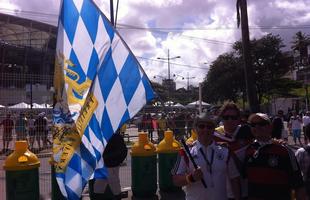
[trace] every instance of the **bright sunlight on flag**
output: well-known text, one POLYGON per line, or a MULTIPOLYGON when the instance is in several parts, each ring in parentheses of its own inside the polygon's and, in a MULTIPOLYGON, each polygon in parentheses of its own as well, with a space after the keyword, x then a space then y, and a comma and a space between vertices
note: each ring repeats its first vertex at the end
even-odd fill
POLYGON ((55 88, 54 125, 53 159, 56 172, 56 178, 63 195, 69 199, 79 199, 84 188, 89 179, 96 178, 106 178, 106 173, 103 162, 102 155, 105 145, 111 136, 125 122, 131 118, 150 100, 155 97, 149 80, 134 56, 107 19, 91 0, 63 0, 59 19, 56 54, 54 86, 55 88))

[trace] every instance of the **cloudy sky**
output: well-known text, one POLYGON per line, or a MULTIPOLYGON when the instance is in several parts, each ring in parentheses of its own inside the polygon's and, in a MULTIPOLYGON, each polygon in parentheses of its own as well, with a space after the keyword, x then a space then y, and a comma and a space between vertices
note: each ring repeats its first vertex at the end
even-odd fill
MULTIPOLYGON (((168 65, 166 61, 157 59, 158 57, 167 58, 167 51, 170 50, 170 57, 180 56, 181 58, 171 60, 171 75, 176 74, 177 87, 186 87, 188 78, 190 84, 196 85, 203 80, 209 68, 209 64, 216 59, 218 55, 230 51, 232 43, 240 39, 241 35, 240 30, 236 26, 236 0, 119 0, 119 7, 117 19, 117 28, 120 33, 138 59, 151 80, 161 82, 161 78, 167 78, 168 70, 168 65)), ((270 32, 281 36, 289 49, 291 45, 292 38, 298 30, 310 35, 310 0, 248 0, 248 10, 250 33, 251 38, 258 38, 270 32)), ((18 15, 28 18, 34 18, 44 22, 56 25, 58 18, 60 0, 0 0, 0 12, 18 15)), ((106 16, 110 17, 109 6, 109 0, 94 0, 106 16)), ((117 0, 114 0, 114 7, 116 8, 117 0)))

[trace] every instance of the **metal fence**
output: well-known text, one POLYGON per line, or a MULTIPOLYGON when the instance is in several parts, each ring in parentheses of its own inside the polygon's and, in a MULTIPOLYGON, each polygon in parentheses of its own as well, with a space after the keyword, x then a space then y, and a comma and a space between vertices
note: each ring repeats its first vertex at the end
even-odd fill
MULTIPOLYGON (((40 194, 43 199, 49 199, 51 194, 52 187, 51 182, 51 169, 49 161, 52 151, 52 134, 51 130, 52 122, 52 107, 51 109, 53 91, 52 84, 53 77, 49 75, 43 76, 25 74, 3 73, 2 72, 0 82, 0 166, 0 200, 5 199, 6 194, 5 177, 5 172, 3 169, 4 162, 8 155, 14 151, 15 142, 19 139, 23 139, 28 141, 29 149, 39 157, 40 161, 39 173, 40 189, 40 194), (45 122, 37 122, 40 117, 47 121, 45 122), (11 122, 6 120, 9 114, 11 122)), ((121 185, 123 189, 128 190, 131 186, 131 156, 128 154, 125 164, 121 166, 120 173, 121 185)), ((132 124, 128 126, 124 135, 125 139, 129 146, 134 142, 138 140, 138 124, 132 124)), ((152 142, 158 143, 158 136, 156 128, 152 129, 153 135, 152 142)), ((189 133, 184 127, 175 127, 181 132, 189 133)), ((162 134, 160 139, 162 139, 162 134)))
MULTIPOLYGON (((51 167, 49 163, 49 160, 51 156, 51 146, 43 149, 37 150, 36 154, 40 161, 39 173, 39 177, 40 195, 42 199, 50 199, 51 195, 52 188, 51 173, 51 167)), ((131 186, 131 158, 128 150, 128 154, 127 158, 121 167, 120 172, 121 185, 123 190, 129 190, 131 186)), ((1 151, 0 158, 0 166, 1 164, 0 173, 0 200, 5 199, 6 195, 5 174, 3 167, 5 160, 10 153, 14 150, 13 144, 16 140, 16 136, 14 133, 12 142, 10 146, 10 151, 3 153, 1 151)), ((130 142, 133 142, 137 140, 137 129, 131 129, 125 132, 130 136, 130 142)), ((88 196, 87 187, 85 189, 85 196, 88 196)), ((51 136, 49 133, 49 137, 51 140, 51 136)), ((0 133, 2 136, 2 129, 0 133)))

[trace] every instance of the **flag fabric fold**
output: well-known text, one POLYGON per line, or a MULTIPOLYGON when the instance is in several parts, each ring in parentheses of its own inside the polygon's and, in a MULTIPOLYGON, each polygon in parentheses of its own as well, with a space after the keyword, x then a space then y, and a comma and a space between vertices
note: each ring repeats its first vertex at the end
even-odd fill
POLYGON ((120 36, 92 0, 62 0, 58 29, 54 78, 55 96, 55 103, 53 112, 54 122, 54 131, 53 158, 56 174, 56 178, 62 193, 67 199, 79 199, 88 180, 94 178, 106 178, 107 174, 102 157, 102 153, 108 140, 124 123, 135 115, 146 103, 155 97, 149 80, 133 54, 120 36))

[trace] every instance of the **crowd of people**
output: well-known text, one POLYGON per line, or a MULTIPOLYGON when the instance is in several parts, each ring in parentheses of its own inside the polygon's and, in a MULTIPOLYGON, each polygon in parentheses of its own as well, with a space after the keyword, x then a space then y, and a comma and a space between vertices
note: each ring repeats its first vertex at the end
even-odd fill
MULTIPOLYGON (((190 154, 181 149, 177 161, 171 172, 174 184, 185 187, 186 199, 191 200, 207 199, 216 200, 226 199, 230 200, 245 199, 281 199, 288 200, 294 198, 301 200, 310 198, 310 143, 308 143, 310 136, 310 111, 300 115, 295 112, 285 116, 283 111, 279 110, 276 116, 271 117, 263 113, 242 113, 235 103, 227 102, 215 113, 204 113, 200 114, 185 112, 174 113, 169 115, 163 114, 144 114, 138 124, 138 130, 147 132, 151 141, 155 139, 153 132, 157 131, 159 142, 163 139, 165 130, 171 129, 175 135, 176 139, 189 135, 193 129, 197 134, 198 139, 192 143, 188 143, 190 154), (294 143, 299 145, 295 153, 287 143, 289 133, 293 136, 294 143), (304 141, 301 140, 301 133, 304 133, 304 141), (194 160, 195 164, 190 161, 194 160)), ((29 140, 30 149, 34 147, 36 141, 39 149, 47 147, 51 143, 48 139, 48 120, 44 112, 34 116, 30 114, 26 117, 24 113, 20 113, 18 117, 13 118, 9 113, 1 122, 3 133, 3 152, 8 151, 14 132, 17 140, 29 140)), ((118 183, 115 192, 113 184, 108 183, 113 194, 119 196, 120 192, 118 183)), ((94 192, 100 195, 106 192, 106 189, 100 191, 96 189, 99 183, 93 182, 94 192)), ((126 131, 126 125, 119 130, 122 136, 126 131)), ((116 166, 116 173, 118 175, 119 162, 116 166)), ((111 170, 115 167, 111 164, 111 170)))
POLYGON ((10 144, 13 140, 14 132, 16 136, 16 140, 27 140, 29 145, 31 149, 35 151, 44 149, 53 143, 48 139, 49 128, 50 130, 49 121, 44 111, 40 113, 34 117, 32 113, 26 116, 22 111, 17 117, 13 117, 10 113, 7 113, 4 119, 0 123, 0 127, 2 127, 2 138, 3 144, 2 153, 5 153, 9 151, 10 144), (38 144, 35 147, 35 141, 38 144))
POLYGON ((178 112, 170 113, 169 115, 162 113, 151 115, 151 113, 143 114, 141 118, 137 123, 138 127, 138 132, 139 132, 143 131, 148 133, 148 135, 149 139, 153 142, 158 142, 162 140, 164 135, 164 131, 168 129, 173 131, 176 138, 179 139, 185 136, 189 136, 190 132, 191 128, 192 130, 193 121, 195 113, 193 113, 185 111, 182 111, 178 112), (158 135, 158 139, 159 140, 155 141, 153 133, 156 130, 158 135))
MULTIPOLYGON (((223 105, 219 111, 217 120, 204 113, 195 117, 194 129, 197 133, 198 139, 193 143, 188 144, 190 148, 190 155, 181 150, 179 154, 178 159, 172 172, 173 180, 175 185, 185 187, 186 199, 192 200, 207 199, 216 200, 227 199, 231 200, 236 199, 258 199, 262 200, 271 199, 308 199, 310 196, 309 186, 310 178, 310 144, 306 145, 298 149, 295 154, 293 150, 288 146, 285 140, 283 115, 283 111, 279 111, 276 117, 270 118, 267 114, 261 113, 254 113, 246 117, 242 114, 236 104, 229 102, 223 105), (188 156, 191 156, 198 166, 196 169, 188 156), (278 119, 282 119, 280 125, 274 125, 278 119)), ((300 131, 295 131, 303 127, 306 121, 293 114, 288 119, 288 130, 296 139, 300 138, 300 131), (300 123, 298 127, 296 120, 300 123)), ((305 131, 306 136, 310 136, 309 132, 305 131)))

